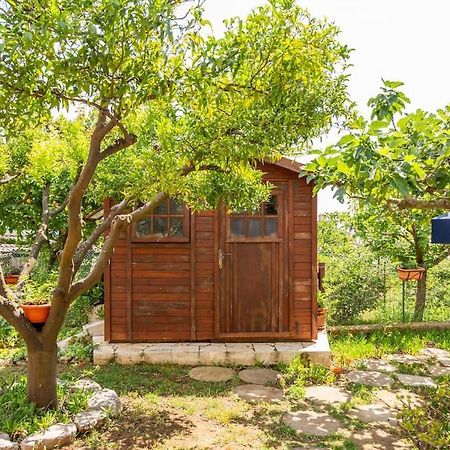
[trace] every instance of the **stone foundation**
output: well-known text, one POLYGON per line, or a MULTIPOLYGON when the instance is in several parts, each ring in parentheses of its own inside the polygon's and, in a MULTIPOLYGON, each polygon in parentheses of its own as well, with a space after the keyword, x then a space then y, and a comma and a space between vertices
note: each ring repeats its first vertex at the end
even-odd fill
POLYGON ((94 364, 104 365, 114 361, 120 364, 137 364, 143 362, 151 364, 159 364, 166 363, 184 365, 236 365, 251 366, 256 364, 271 365, 279 362, 288 363, 296 356, 305 353, 311 362, 329 367, 331 362, 330 358, 331 354, 326 332, 320 332, 317 340, 309 342, 283 342, 261 343, 210 343, 206 342, 166 343, 108 343, 98 337, 96 339, 94 353, 94 364))

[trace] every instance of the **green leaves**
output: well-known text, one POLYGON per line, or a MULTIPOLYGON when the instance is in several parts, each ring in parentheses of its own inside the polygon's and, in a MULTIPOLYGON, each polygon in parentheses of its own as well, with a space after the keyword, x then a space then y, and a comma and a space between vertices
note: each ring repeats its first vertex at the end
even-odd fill
POLYGON ((415 198, 427 201, 440 196, 447 197, 450 189, 450 106, 439 110, 437 114, 429 113, 420 110, 404 115, 404 106, 409 100, 397 88, 403 84, 399 82, 385 82, 379 95, 370 99, 373 120, 367 123, 362 118, 354 121, 349 132, 338 141, 336 145, 324 149, 305 170, 315 176, 317 189, 331 185, 345 186, 348 195, 367 199, 375 204, 393 199, 415 198))

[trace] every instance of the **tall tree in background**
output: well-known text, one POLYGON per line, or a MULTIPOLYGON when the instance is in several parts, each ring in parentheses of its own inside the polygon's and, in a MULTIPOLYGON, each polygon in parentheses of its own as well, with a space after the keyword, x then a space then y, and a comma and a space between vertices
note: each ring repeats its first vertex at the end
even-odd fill
POLYGON ((444 261, 450 254, 450 246, 440 246, 432 245, 430 241, 431 229, 430 225, 431 219, 436 213, 422 210, 397 210, 384 207, 361 203, 357 208, 353 217, 354 228, 357 233, 372 250, 382 257, 388 257, 393 261, 404 265, 412 262, 415 267, 422 267, 426 269, 421 278, 417 283, 415 308, 414 313, 414 320, 419 321, 423 319, 426 304, 427 284, 427 271, 444 261))
POLYGON ((360 117, 353 121, 347 134, 342 137, 337 144, 320 151, 314 152, 318 156, 305 167, 310 176, 316 180, 318 189, 328 186, 336 186, 336 197, 342 200, 344 196, 370 201, 374 204, 384 204, 393 209, 412 209, 435 210, 450 209, 450 105, 433 113, 420 110, 408 114, 404 111, 409 100, 399 89, 403 83, 385 81, 380 94, 370 99, 368 104, 372 109, 371 120, 360 117))
MULTIPOLYGON (((200 8, 195 2, 184 0, 114 0, 50 0, 38 2, 17 2, 5 0, 0 10, 1 79, 0 102, 5 140, 0 178, 4 189, 17 189, 24 197, 25 177, 36 177, 36 189, 30 191, 30 204, 41 206, 30 258, 22 271, 16 292, 8 288, 0 269, 0 313, 24 338, 28 353, 28 399, 40 407, 57 407, 56 386, 57 337, 70 304, 99 280, 112 252, 115 239, 130 223, 141 220, 169 195, 185 201, 193 208, 214 208, 221 199, 232 209, 253 208, 268 195, 269 187, 261 183, 261 174, 255 168, 255 161, 267 158, 273 160, 288 154, 328 129, 337 120, 348 116, 350 106, 346 92, 348 48, 337 41, 338 30, 328 23, 312 18, 290 0, 273 0, 250 14, 246 21, 232 19, 222 39, 207 35, 200 8), (20 307, 27 281, 32 274, 40 252, 58 218, 65 233, 49 318, 40 331, 26 320, 20 307), (70 147, 72 137, 61 132, 47 139, 39 137, 21 143, 15 136, 27 127, 48 121, 53 111, 73 108, 83 104, 89 117, 79 153, 67 170, 56 172, 65 180, 56 188, 51 177, 53 160, 58 160, 58 138, 64 148, 70 147), (99 202, 108 194, 118 200, 106 218, 93 228, 85 226, 91 203, 99 202), (80 280, 77 275, 89 249, 98 242, 102 242, 100 256, 88 274, 80 280), (20 164, 15 156, 21 144, 23 151, 20 164), (104 241, 98 241, 108 229, 110 233, 104 241)), ((1 212, 8 210, 9 199, 0 204, 1 212)), ((14 218, 8 226, 14 229, 14 218)))

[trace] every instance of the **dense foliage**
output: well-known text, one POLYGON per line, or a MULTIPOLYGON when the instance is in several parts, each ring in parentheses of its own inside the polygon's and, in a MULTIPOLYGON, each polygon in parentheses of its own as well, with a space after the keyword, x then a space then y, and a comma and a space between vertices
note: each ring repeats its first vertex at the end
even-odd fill
POLYGON ((446 209, 450 209, 450 163, 450 105, 432 113, 419 110, 407 114, 405 109, 410 100, 399 90, 403 83, 385 81, 380 94, 370 99, 368 103, 372 110, 371 119, 358 118, 352 122, 348 134, 342 137, 337 144, 317 152, 318 156, 305 168, 316 179, 318 188, 330 185, 337 187, 336 196, 341 199, 345 194, 376 204, 386 204, 393 208, 446 209))
POLYGON ((414 407, 410 405, 405 405, 399 416, 399 425, 404 433, 415 445, 419 450, 442 450, 450 448, 450 377, 447 377, 441 381, 436 389, 423 389, 423 405, 414 407))

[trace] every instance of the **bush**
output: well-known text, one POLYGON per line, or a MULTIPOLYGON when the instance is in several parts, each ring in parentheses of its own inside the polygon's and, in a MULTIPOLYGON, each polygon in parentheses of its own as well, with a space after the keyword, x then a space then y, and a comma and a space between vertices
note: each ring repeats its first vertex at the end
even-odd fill
POLYGON ((59 405, 58 410, 46 410, 37 408, 32 404, 27 401, 26 377, 12 377, 12 378, 0 380, 0 412, 0 430, 11 435, 15 439, 20 439, 30 434, 44 429, 56 423, 70 423, 74 415, 83 410, 86 409, 88 400, 91 394, 85 391, 78 391, 74 393, 69 393, 69 385, 61 382, 58 386, 58 399, 59 405))
POLYGON ((439 385, 437 389, 423 389, 423 404, 419 407, 412 407, 408 405, 401 411, 398 417, 399 425, 403 432, 403 434, 413 441, 416 447, 421 450, 442 450, 450 448, 450 377, 446 377, 439 385))
POLYGON ((382 278, 378 273, 375 262, 369 252, 362 247, 329 263, 324 285, 326 292, 321 296, 325 305, 330 310, 330 321, 339 324, 348 324, 356 320, 360 314, 375 307, 382 296, 384 286, 382 278))

